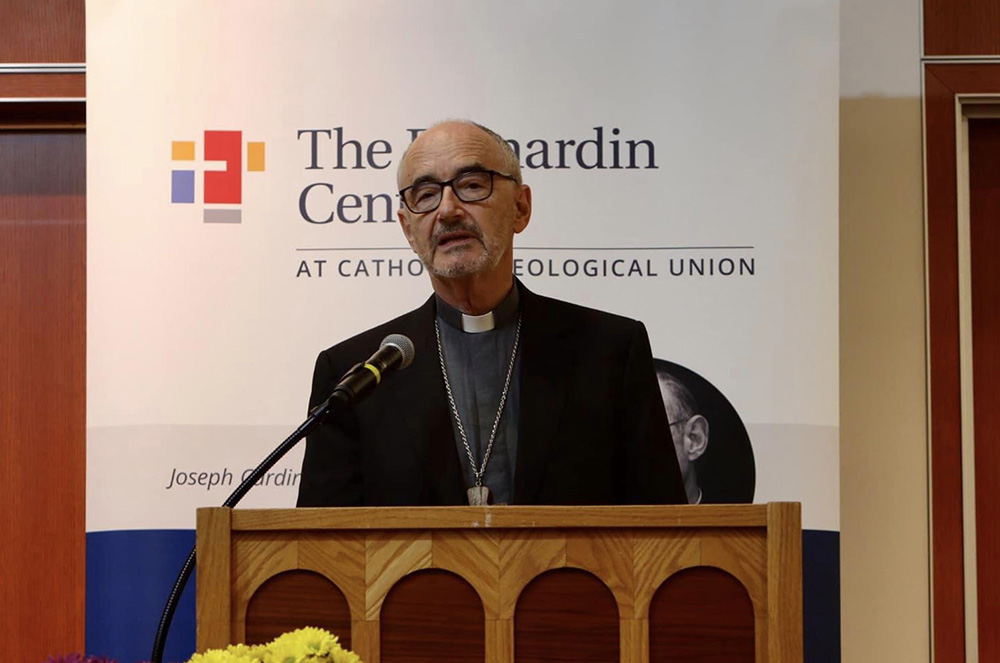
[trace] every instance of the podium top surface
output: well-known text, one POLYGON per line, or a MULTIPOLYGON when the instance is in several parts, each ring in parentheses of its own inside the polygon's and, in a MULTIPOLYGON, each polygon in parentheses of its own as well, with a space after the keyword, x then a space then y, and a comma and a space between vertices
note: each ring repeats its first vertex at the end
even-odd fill
POLYGON ((797 503, 779 503, 740 505, 605 506, 509 506, 461 507, 380 507, 257 509, 201 508, 199 512, 231 512, 231 530, 348 530, 371 529, 582 528, 603 528, 768 527, 769 517, 797 517, 801 506, 797 503))

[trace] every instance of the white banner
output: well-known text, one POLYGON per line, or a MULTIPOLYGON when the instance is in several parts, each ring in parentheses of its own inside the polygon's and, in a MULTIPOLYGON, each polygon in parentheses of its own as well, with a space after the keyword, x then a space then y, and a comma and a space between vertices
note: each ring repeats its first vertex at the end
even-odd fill
MULTIPOLYGON (((257 462, 304 418, 315 354, 325 347, 419 305, 430 293, 429 282, 396 223, 395 166, 417 131, 446 118, 473 118, 514 141, 535 200, 531 224, 515 241, 516 273, 536 292, 643 320, 656 357, 687 370, 691 392, 719 419, 705 453, 704 481, 741 486, 740 499, 801 501, 804 528, 838 531, 838 3, 834 0, 607 2, 308 1, 291 3, 230 1, 153 3, 88 0, 88 532, 192 529, 196 506, 219 504, 257 462)), ((281 462, 243 505, 285 507, 295 504, 300 449, 281 462)))

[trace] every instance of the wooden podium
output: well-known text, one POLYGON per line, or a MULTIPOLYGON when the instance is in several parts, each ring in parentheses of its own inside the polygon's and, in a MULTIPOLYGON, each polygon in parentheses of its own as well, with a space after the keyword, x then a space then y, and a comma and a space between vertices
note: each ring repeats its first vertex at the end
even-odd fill
POLYGON ((331 629, 367 663, 439 661, 655 663, 666 661, 800 663, 802 659, 801 513, 797 502, 762 505, 561 507, 449 507, 235 510, 224 508, 199 508, 197 524, 197 651, 238 642, 263 642, 284 631, 309 624, 331 629))

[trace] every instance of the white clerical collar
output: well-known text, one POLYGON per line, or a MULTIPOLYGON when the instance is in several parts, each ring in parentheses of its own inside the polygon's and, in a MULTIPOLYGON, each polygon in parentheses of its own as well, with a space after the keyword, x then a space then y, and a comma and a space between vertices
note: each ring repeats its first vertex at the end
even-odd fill
POLYGON ((450 326, 468 333, 479 333, 491 331, 497 327, 502 327, 516 322, 519 308, 519 292, 516 281, 507 296, 495 309, 481 315, 468 315, 453 307, 437 296, 437 316, 450 326))
POLYGON ((461 325, 462 331, 469 333, 479 333, 493 330, 495 327, 495 320, 493 312, 490 311, 484 314, 476 316, 469 315, 461 313, 461 325))

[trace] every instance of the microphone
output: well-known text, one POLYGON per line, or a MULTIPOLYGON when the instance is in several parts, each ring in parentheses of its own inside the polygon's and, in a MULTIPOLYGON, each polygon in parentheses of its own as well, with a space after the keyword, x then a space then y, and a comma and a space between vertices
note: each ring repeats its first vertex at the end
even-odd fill
POLYGON ((415 355, 415 349, 412 342, 407 336, 399 334, 391 334, 383 339, 378 350, 365 362, 357 364, 343 376, 330 397, 343 400, 349 404, 361 399, 377 387, 386 375, 405 368, 411 364, 415 355))

